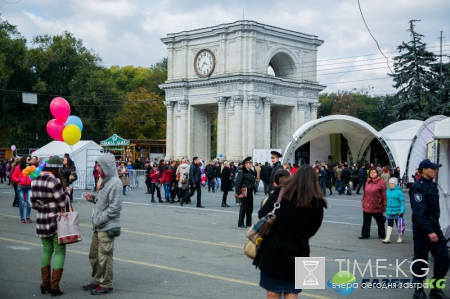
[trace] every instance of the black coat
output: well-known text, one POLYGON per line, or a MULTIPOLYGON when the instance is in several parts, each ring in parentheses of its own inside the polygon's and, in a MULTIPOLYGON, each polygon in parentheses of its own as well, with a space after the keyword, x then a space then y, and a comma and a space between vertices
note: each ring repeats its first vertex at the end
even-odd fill
POLYGON ((194 163, 192 163, 190 167, 189 176, 189 183, 192 185, 197 185, 201 183, 201 173, 200 169, 198 165, 194 163))
POLYGON ((351 179, 351 172, 348 168, 344 168, 341 172, 341 182, 345 184, 349 182, 351 179))
POLYGON ((266 183, 270 181, 271 171, 272 173, 272 167, 270 166, 262 166, 261 169, 260 174, 260 178, 263 182, 267 182, 266 183))
POLYGON ((214 178, 215 176, 215 171, 216 171, 214 166, 209 164, 205 166, 205 174, 207 178, 214 178))
POLYGON ((255 174, 252 169, 247 169, 246 167, 242 167, 238 172, 236 176, 235 187, 236 192, 237 194, 241 194, 241 188, 243 187, 247 187, 248 192, 255 189, 255 174))
MULTIPOLYGON (((252 264, 258 267, 267 274, 274 277, 295 282, 295 257, 310 257, 309 239, 316 234, 322 223, 324 211, 326 204, 323 200, 314 200, 311 208, 299 208, 287 202, 282 200, 280 204, 280 208, 275 212, 277 216, 276 220, 269 233, 258 250, 255 258, 252 264)), ((267 201, 258 213, 258 217, 261 218, 273 210, 274 204, 277 200, 279 194, 280 188, 275 188, 274 192, 270 195, 267 201)))
POLYGON ((224 167, 222 171, 221 192, 222 191, 232 191, 232 184, 231 175, 231 171, 229 167, 224 167))
POLYGON ((283 166, 282 164, 281 166, 281 162, 277 161, 279 162, 274 163, 274 165, 273 165, 270 177, 269 183, 271 184, 275 183, 274 182, 275 173, 279 170, 284 169, 283 166))

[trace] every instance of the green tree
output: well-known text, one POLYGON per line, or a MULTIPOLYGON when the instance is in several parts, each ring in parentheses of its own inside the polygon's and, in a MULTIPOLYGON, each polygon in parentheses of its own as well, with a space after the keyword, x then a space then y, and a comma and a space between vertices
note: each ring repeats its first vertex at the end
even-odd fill
POLYGON ((396 94, 396 102, 394 106, 395 112, 399 117, 399 120, 410 119, 416 119, 423 120, 433 115, 433 108, 436 103, 436 93, 431 87, 435 75, 431 69, 432 64, 436 61, 436 55, 426 50, 426 44, 421 41, 423 36, 415 31, 415 24, 419 20, 410 20, 408 32, 410 32, 411 40, 407 43, 404 42, 396 48, 401 55, 394 57, 394 74, 389 74, 393 79, 395 83, 393 87, 400 90, 396 94))

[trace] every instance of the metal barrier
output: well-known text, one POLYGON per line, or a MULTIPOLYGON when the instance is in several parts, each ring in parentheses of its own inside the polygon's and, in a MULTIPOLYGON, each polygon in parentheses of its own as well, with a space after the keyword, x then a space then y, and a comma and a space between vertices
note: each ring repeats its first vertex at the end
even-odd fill
MULTIPOLYGON (((78 179, 74 183, 74 189, 90 190, 94 189, 95 181, 93 174, 93 168, 91 168, 87 170, 77 170, 77 175, 78 179)), ((136 188, 140 186, 145 186, 145 170, 130 170, 127 177, 128 185, 127 189, 136 188)))

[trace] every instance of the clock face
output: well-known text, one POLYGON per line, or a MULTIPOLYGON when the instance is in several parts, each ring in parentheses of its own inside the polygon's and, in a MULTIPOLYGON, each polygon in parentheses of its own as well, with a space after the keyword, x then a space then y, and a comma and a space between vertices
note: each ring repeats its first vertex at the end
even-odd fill
POLYGON ((211 50, 205 49, 203 49, 198 52, 195 58, 194 63, 194 68, 196 73, 198 77, 205 78, 203 77, 208 77, 213 73, 215 66, 215 57, 211 50))

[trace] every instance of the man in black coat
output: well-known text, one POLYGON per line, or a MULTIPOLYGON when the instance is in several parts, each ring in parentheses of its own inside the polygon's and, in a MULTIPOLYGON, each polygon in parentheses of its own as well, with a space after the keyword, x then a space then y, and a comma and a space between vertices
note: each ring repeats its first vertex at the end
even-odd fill
POLYGON ((251 157, 247 157, 243 162, 244 166, 238 172, 236 178, 235 192, 238 194, 242 202, 240 208, 239 214, 238 227, 244 228, 252 226, 253 199, 253 192, 255 185, 255 174, 252 168, 252 162, 251 157), (247 195, 242 194, 242 189, 245 186, 247 195), (244 226, 244 219, 246 220, 246 224, 244 226))
POLYGON ((352 190, 349 185, 349 181, 351 180, 351 172, 348 168, 348 164, 344 164, 341 173, 341 186, 339 190, 339 195, 342 195, 345 190, 346 186, 347 188, 347 195, 351 195, 352 194, 352 190))
POLYGON ((264 193, 266 196, 269 192, 270 176, 271 176, 272 168, 268 162, 265 162, 264 166, 261 167, 260 174, 260 179, 263 183, 264 187, 264 193))
POLYGON ((210 160, 208 165, 205 168, 205 174, 208 180, 208 192, 211 192, 211 188, 212 188, 212 192, 215 193, 214 179, 216 170, 213 164, 213 162, 214 161, 210 160))
POLYGON ((190 192, 187 196, 183 197, 180 201, 180 205, 183 206, 183 204, 189 201, 189 200, 194 194, 197 190, 197 203, 196 207, 199 208, 203 208, 205 207, 201 205, 201 172, 199 166, 199 158, 197 157, 193 157, 193 161, 191 165, 190 164, 189 176, 190 192))
POLYGON ((275 151, 271 151, 272 169, 269 183, 270 183, 269 187, 269 191, 272 191, 274 188, 273 184, 275 175, 275 173, 279 170, 283 169, 283 166, 282 166, 280 161, 278 160, 282 157, 281 153, 275 151))

